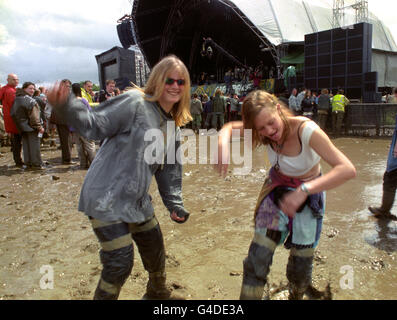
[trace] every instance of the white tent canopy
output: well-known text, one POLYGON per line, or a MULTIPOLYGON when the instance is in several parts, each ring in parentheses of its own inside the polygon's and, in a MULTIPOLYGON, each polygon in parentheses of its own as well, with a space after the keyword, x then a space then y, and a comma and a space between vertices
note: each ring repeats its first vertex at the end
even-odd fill
MULTIPOLYGON (((332 1, 315 0, 231 0, 242 12, 259 30, 270 42, 277 46, 283 43, 296 42, 304 42, 304 35, 321 31, 332 29, 332 20, 333 14, 332 5, 332 1)), ((397 52, 397 46, 388 28, 374 15, 369 12, 369 21, 373 26, 373 35, 372 48, 379 50, 391 52, 397 52)), ((354 13, 351 11, 346 11, 345 24, 354 24, 354 13)))
MULTIPOLYGON (((241 11, 273 45, 277 46, 281 44, 289 43, 304 42, 304 35, 322 31, 332 29, 333 12, 332 1, 315 0, 231 0, 241 11)), ((372 71, 378 71, 378 87, 397 87, 397 46, 387 26, 373 14, 369 12, 368 22, 373 25, 372 46, 372 71)), ((344 26, 355 24, 355 18, 354 11, 348 9, 345 13, 344 26)))

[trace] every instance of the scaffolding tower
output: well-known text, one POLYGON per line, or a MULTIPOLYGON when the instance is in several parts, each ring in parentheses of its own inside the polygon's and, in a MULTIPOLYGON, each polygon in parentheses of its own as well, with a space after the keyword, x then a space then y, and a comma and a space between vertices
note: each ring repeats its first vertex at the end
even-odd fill
POLYGON ((368 22, 368 0, 355 0, 355 3, 351 5, 345 6, 345 0, 333 0, 333 17, 332 24, 333 28, 346 27, 345 16, 346 10, 351 9, 355 10, 355 23, 368 22))

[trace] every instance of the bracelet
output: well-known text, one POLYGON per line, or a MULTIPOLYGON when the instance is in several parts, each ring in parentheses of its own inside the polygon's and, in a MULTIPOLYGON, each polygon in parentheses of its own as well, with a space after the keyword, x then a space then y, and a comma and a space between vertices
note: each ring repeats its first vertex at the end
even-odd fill
POLYGON ((310 195, 310 192, 307 187, 303 182, 300 186, 300 189, 307 194, 310 195))

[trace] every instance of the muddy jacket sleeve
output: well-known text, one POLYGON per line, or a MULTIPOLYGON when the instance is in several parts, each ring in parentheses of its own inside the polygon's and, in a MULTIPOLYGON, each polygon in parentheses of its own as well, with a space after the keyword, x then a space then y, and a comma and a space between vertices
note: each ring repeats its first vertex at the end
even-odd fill
POLYGON ((40 120, 40 111, 39 107, 37 103, 35 103, 30 111, 29 116, 29 125, 34 129, 39 131, 42 128, 40 120))
POLYGON ((78 99, 73 95, 70 96, 66 104, 62 106, 55 106, 56 116, 66 120, 67 124, 76 129, 82 136, 92 140, 100 140, 130 131, 132 125, 138 108, 143 100, 143 94, 137 90, 132 90, 106 101, 99 106, 89 111, 82 101, 78 99))
MULTIPOLYGON (((171 214, 174 210, 179 217, 185 217, 185 222, 189 215, 189 214, 184 207, 183 203, 182 194, 182 165, 177 161, 172 164, 168 164, 166 160, 165 163, 156 171, 155 176, 157 183, 159 192, 162 198, 162 201, 171 214)), ((179 150, 179 141, 176 141, 176 150, 179 150)))

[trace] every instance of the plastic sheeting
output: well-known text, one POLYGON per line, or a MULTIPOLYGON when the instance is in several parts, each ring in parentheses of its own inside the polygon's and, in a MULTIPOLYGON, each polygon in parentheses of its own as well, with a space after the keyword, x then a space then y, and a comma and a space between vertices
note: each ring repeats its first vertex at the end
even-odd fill
MULTIPOLYGON (((241 11, 259 30, 270 42, 277 46, 283 43, 304 41, 304 35, 316 32, 332 29, 332 21, 333 13, 331 1, 315 0, 231 0, 241 11)), ((397 52, 397 46, 389 30, 375 15, 369 12, 369 22, 373 24, 373 37, 372 48, 384 51, 388 51, 397 52)), ((346 17, 345 21, 351 21, 354 25, 354 16, 350 13, 346 13, 346 17)))
POLYGON ((371 65, 372 70, 378 72, 378 87, 397 87, 397 54, 395 54, 378 51, 373 50, 372 53, 372 67, 371 65))

